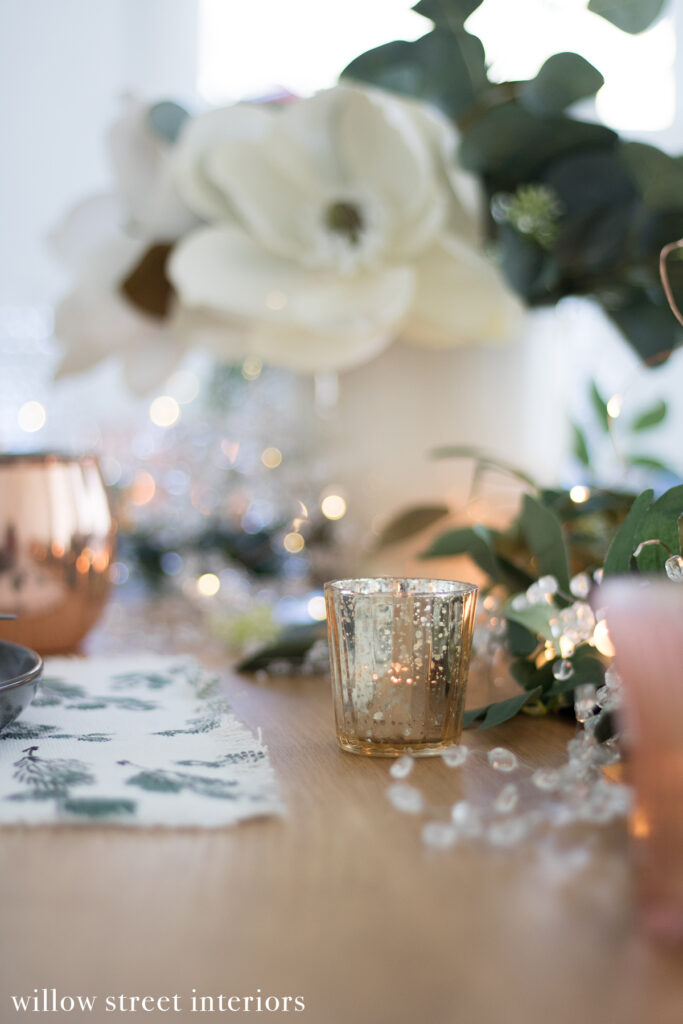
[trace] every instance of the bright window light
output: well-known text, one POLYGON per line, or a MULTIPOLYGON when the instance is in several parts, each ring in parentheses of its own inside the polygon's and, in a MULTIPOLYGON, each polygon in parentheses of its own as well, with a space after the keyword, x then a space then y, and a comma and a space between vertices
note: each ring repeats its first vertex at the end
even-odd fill
POLYGON ((429 30, 430 22, 410 9, 413 0, 343 0, 333 3, 328 0, 251 0, 247 3, 237 3, 233 0, 200 0, 199 55, 199 93, 211 104, 233 102, 245 98, 256 98, 287 90, 299 95, 307 95, 334 84, 343 68, 361 52, 396 38, 414 40, 429 30))
POLYGON ((676 95, 674 69, 675 49, 675 32, 672 17, 664 18, 646 32, 633 36, 621 31, 602 18, 588 11, 585 0, 486 0, 468 19, 467 28, 482 39, 490 67, 490 77, 496 81, 515 80, 533 77, 548 57, 556 52, 575 51, 595 65, 605 78, 605 84, 596 97, 597 116, 612 128, 625 131, 655 131, 670 127, 674 120, 676 95))

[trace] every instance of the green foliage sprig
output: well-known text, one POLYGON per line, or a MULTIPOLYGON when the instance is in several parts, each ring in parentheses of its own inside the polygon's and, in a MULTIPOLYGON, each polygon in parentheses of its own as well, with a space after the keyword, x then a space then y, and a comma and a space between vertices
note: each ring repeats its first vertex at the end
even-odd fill
MULTIPOLYGON (((601 124, 582 122, 568 111, 575 102, 593 96, 603 84, 603 75, 580 55, 568 52, 551 55, 533 80, 497 83, 489 79, 482 42, 464 26, 482 0, 420 0, 413 9, 433 22, 433 28, 416 41, 392 41, 364 53, 350 63, 342 75, 434 104, 458 125, 460 133, 459 161, 481 179, 490 203, 489 235, 512 287, 532 306, 554 303, 566 295, 593 296, 647 364, 662 362, 683 339, 683 330, 671 314, 659 276, 659 251, 683 234, 683 158, 674 158, 652 146, 628 141, 601 124)), ((630 34, 645 30, 663 10, 666 0, 590 0, 589 9, 630 34)), ((683 261, 672 261, 670 279, 672 295, 683 305, 683 261)))

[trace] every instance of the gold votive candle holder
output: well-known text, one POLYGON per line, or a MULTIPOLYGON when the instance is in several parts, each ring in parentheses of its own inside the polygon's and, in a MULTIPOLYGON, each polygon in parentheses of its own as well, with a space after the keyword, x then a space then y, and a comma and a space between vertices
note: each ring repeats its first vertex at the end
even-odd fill
POLYGON ((447 580, 383 577, 339 580, 325 583, 333 695, 338 742, 344 751, 382 757, 435 755, 460 739, 478 588, 473 584, 447 580))

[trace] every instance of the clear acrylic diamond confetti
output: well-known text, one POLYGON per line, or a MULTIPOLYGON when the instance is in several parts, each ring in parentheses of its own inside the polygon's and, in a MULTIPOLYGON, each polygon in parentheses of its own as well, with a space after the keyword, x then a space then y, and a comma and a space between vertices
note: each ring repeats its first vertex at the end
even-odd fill
POLYGON ((488 756, 489 763, 494 770, 505 772, 510 772, 515 770, 518 766, 518 760, 515 754, 511 751, 502 747, 496 747, 489 751, 488 756))

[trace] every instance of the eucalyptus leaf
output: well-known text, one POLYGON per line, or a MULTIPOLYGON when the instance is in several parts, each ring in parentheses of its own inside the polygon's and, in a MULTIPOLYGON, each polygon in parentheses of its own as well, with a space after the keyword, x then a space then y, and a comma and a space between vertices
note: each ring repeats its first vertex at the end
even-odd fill
POLYGON ((487 176, 493 190, 515 192, 520 182, 537 180, 558 160, 571 154, 614 147, 617 137, 615 133, 601 125, 584 122, 561 115, 551 116, 537 116, 515 102, 509 102, 491 107, 463 128, 460 150, 461 161, 470 170, 487 176))
POLYGON ((265 669, 274 662, 280 661, 291 662, 295 665, 301 662, 317 640, 322 639, 325 634, 325 627, 319 624, 292 627, 287 630, 274 642, 264 646, 246 657, 236 666, 237 671, 250 672, 265 669))
MULTIPOLYGON (((505 614, 507 634, 507 645, 512 655, 517 658, 526 658, 534 652, 539 645, 538 635, 534 630, 512 619, 506 612, 505 614)), ((526 665, 530 663, 526 662, 522 663, 526 665)))
MULTIPOLYGON (((650 539, 656 539, 662 542, 675 554, 681 554, 680 520, 683 515, 683 484, 670 489, 658 498, 647 512, 638 539, 638 543, 650 539)), ((638 566, 641 572, 650 573, 663 572, 665 560, 669 557, 667 550, 659 546, 647 546, 638 557, 638 566)))
POLYGON ((647 409, 642 411, 635 419, 631 428, 635 432, 639 432, 647 430, 659 425, 665 420, 668 414, 668 405, 664 400, 660 400, 654 405, 647 409))
POLYGON ((400 514, 389 522, 381 532, 376 544, 376 548, 382 548, 408 538, 432 525, 450 513, 447 505, 431 505, 413 507, 400 514))
POLYGON ((520 101, 524 107, 534 113, 547 114, 557 114, 578 101, 594 95, 604 85, 604 77, 595 67, 577 53, 571 52, 562 52, 553 55, 544 63, 534 79, 522 83, 519 90, 520 101))
POLYGON ((526 542, 535 559, 538 575, 552 575, 558 580, 560 588, 566 592, 569 590, 569 573, 567 552, 561 522, 555 513, 529 494, 525 494, 523 500, 520 523, 526 542))
POLYGON ((595 382, 592 380, 589 391, 589 395, 598 421, 605 432, 609 432, 609 416, 607 407, 607 403, 601 394, 595 382))
POLYGON ((650 489, 645 491, 636 498, 629 511, 626 518, 612 540, 603 567, 605 577, 613 575, 628 573, 630 569, 631 557, 638 545, 641 531, 654 497, 654 491, 650 489))
POLYGON ((459 29, 471 14, 481 5, 482 0, 420 0, 413 6, 413 10, 431 20, 440 27, 459 29))
POLYGON ((368 83, 409 97, 425 99, 429 91, 429 81, 427 73, 420 63, 414 42, 399 40, 380 45, 356 57, 343 71, 341 77, 368 83))
POLYGON ((424 559, 435 557, 462 555, 466 554, 494 581, 500 580, 502 575, 488 531, 480 525, 476 526, 451 530, 438 537, 420 557, 424 559))
POLYGON ((573 453, 578 460, 586 467, 590 467, 590 456, 586 437, 584 432, 578 425, 573 423, 572 425, 573 439, 573 453))
POLYGON ((172 101, 161 101, 150 107, 147 113, 147 121, 153 132, 160 138, 170 144, 175 142, 183 125, 189 116, 189 112, 182 106, 172 101))
POLYGON ((637 34, 648 28, 661 13, 667 0, 590 0, 588 10, 603 17, 620 29, 631 34, 637 34))
POLYGON ((643 455, 629 455, 624 459, 629 466, 651 470, 655 472, 669 473, 673 475, 674 471, 669 465, 654 457, 643 455))
POLYGON ((499 725, 516 716, 526 704, 540 695, 542 691, 540 686, 532 690, 502 701, 494 703, 466 712, 464 718, 464 726, 467 728, 482 719, 481 724, 477 725, 479 730, 487 729, 499 725))
POLYGON ((622 158, 638 187, 646 207, 656 210, 679 210, 683 208, 683 162, 651 145, 637 142, 623 142, 620 147, 622 158))
POLYGON ((537 485, 533 478, 519 468, 491 455, 484 450, 474 446, 462 445, 439 447, 431 451, 431 456, 436 459, 455 458, 471 458, 489 468, 493 469, 514 477, 536 489, 537 485))
POLYGON ((554 640, 550 624, 550 619, 555 612, 550 605, 532 605, 528 608, 523 610, 515 610, 509 601, 504 607, 504 615, 509 621, 517 623, 533 633, 541 636, 545 640, 554 640))
POLYGON ((645 290, 632 292, 628 299, 615 306, 611 303, 603 303, 603 307, 608 315, 621 330, 625 338, 643 361, 655 365, 665 361, 680 344, 683 339, 683 330, 666 304, 661 292, 661 304, 655 302, 645 290))

